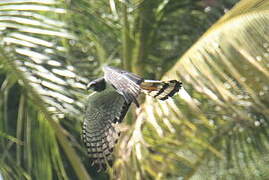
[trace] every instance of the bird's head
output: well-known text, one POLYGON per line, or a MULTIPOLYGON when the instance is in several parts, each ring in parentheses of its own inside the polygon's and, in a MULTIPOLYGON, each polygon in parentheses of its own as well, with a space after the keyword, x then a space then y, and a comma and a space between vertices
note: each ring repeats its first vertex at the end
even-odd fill
POLYGON ((104 90, 106 88, 106 84, 104 78, 102 77, 103 78, 99 78, 92 81, 87 85, 87 90, 91 90, 99 92, 104 90))

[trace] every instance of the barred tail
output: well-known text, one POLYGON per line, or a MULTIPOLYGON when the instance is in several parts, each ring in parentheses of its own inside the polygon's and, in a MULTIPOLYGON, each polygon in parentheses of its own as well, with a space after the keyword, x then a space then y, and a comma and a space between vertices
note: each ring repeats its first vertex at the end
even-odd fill
POLYGON ((146 80, 140 84, 140 87, 144 93, 145 93, 153 97, 161 100, 165 100, 169 98, 167 97, 171 97, 181 89, 182 85, 182 83, 176 80, 164 81, 146 80))

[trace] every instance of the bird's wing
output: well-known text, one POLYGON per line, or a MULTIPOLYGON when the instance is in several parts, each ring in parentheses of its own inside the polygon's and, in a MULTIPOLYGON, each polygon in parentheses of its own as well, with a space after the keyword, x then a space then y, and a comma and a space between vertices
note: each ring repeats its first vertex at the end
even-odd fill
POLYGON ((141 90, 139 85, 143 82, 143 78, 140 77, 132 73, 122 70, 112 67, 106 66, 103 68, 104 72, 104 76, 106 81, 114 86, 118 92, 124 96, 125 100, 129 103, 134 102, 138 107, 139 105, 136 99, 138 96, 141 90))
POLYGON ((130 103, 126 103, 124 97, 118 93, 113 87, 105 89, 104 91, 94 93, 90 95, 87 103, 85 119, 84 120, 82 130, 82 138, 88 150, 88 154, 91 159, 92 164, 99 165, 100 170, 106 168, 107 163, 111 162, 112 158, 112 152, 120 134, 119 129, 117 129, 117 124, 121 122, 129 109, 130 103))
POLYGON ((164 81, 146 80, 145 80, 140 84, 140 88, 143 90, 141 91, 153 97, 161 100, 165 100, 169 98, 167 97, 171 97, 181 89, 182 85, 182 83, 176 80, 164 81))

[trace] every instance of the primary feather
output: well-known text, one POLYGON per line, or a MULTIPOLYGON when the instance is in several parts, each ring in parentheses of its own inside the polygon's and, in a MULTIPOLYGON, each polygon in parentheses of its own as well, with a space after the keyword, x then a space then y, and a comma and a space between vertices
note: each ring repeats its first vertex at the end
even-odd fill
POLYGON ((139 85, 140 85, 141 82, 143 82, 143 78, 140 77, 132 73, 118 69, 113 67, 106 66, 103 68, 104 72, 104 76, 105 80, 113 85, 118 92, 124 96, 125 100, 129 103, 134 102, 139 108, 139 102, 138 104, 137 98, 140 93, 141 89, 139 85))
POLYGON ((166 81, 145 80, 137 75, 114 67, 105 66, 103 69, 104 71, 104 76, 93 81, 88 84, 87 88, 97 91, 89 96, 86 106, 86 112, 82 128, 82 139, 87 148, 88 154, 91 160, 92 164, 99 166, 99 170, 105 169, 107 165, 111 163, 113 158, 112 155, 113 150, 118 140, 120 133, 117 123, 121 123, 125 116, 132 102, 139 106, 137 98, 141 92, 142 92, 161 100, 165 100, 170 97, 171 97, 181 89, 182 83, 176 80, 166 81))
POLYGON ((113 88, 106 88, 106 90, 92 94, 88 99, 85 118, 83 122, 82 131, 82 139, 87 148, 89 157, 91 158, 91 163, 98 165, 100 170, 106 168, 106 164, 112 160, 112 152, 114 147, 117 142, 120 133, 118 127, 117 129, 117 124, 120 123, 126 114, 130 105, 126 103, 125 99, 113 88))

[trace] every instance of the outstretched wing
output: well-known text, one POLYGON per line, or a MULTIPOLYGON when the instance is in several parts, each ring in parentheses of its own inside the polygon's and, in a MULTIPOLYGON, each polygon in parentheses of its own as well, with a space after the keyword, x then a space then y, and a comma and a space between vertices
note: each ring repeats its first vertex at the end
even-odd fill
POLYGON ((99 165, 100 170, 106 168, 106 164, 112 162, 112 152, 120 134, 119 130, 117 128, 117 124, 121 122, 126 114, 131 103, 126 103, 124 97, 118 93, 113 87, 105 89, 104 91, 94 93, 90 95, 87 103, 85 119, 84 120, 82 130, 82 138, 88 150, 88 154, 91 159, 92 164, 99 165))
POLYGON ((136 99, 139 94, 141 90, 139 85, 143 82, 143 78, 140 77, 132 73, 122 70, 112 67, 106 66, 103 68, 104 72, 104 76, 105 80, 114 86, 118 92, 124 96, 125 100, 129 103, 134 102, 139 108, 139 105, 136 99))
POLYGON ((169 98, 167 97, 171 97, 181 89, 182 85, 182 83, 176 80, 164 81, 146 80, 140 84, 140 88, 141 88, 143 92, 153 97, 161 100, 165 100, 169 98))

